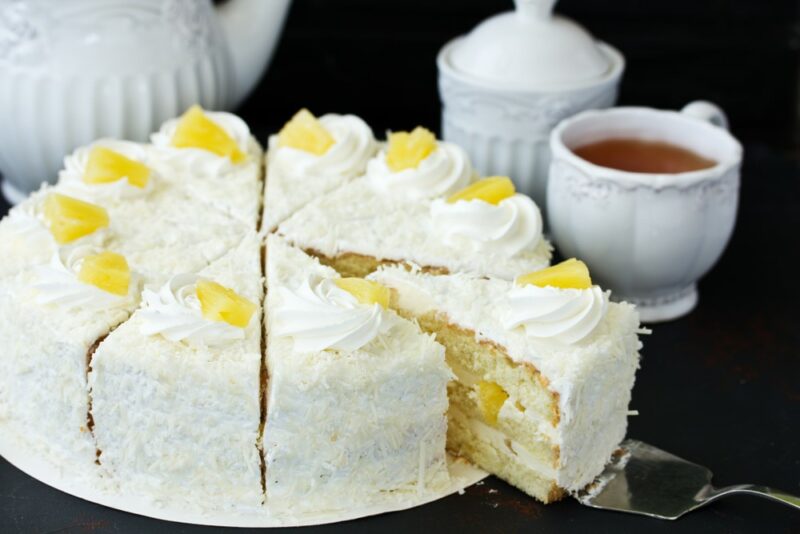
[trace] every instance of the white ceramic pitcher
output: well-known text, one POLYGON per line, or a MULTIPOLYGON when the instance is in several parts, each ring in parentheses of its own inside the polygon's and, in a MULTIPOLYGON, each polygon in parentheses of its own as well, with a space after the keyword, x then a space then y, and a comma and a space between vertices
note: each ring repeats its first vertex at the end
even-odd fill
POLYGON ((228 109, 236 106, 252 89, 266 67, 275 47, 290 0, 229 0, 215 8, 209 0, 1 0, 0 5, 0 171, 4 177, 3 194, 15 203, 46 180, 54 180, 66 153, 99 137, 115 137, 144 141, 159 124, 197 102, 208 109, 228 109))

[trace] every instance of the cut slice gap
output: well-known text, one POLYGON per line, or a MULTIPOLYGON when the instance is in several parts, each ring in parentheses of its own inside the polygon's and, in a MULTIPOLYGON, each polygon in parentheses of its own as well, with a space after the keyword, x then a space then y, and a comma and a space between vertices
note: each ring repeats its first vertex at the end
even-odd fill
MULTIPOLYGON (((400 265, 407 269, 412 268, 409 264, 401 260, 381 259, 366 255, 348 252, 340 254, 334 257, 327 256, 313 249, 306 249, 306 253, 317 258, 321 264, 331 267, 337 271, 343 277, 354 277, 363 278, 374 272, 380 267, 385 266, 400 265)), ((425 273, 434 274, 448 274, 449 272, 447 268, 434 266, 421 266, 420 270, 425 273)))

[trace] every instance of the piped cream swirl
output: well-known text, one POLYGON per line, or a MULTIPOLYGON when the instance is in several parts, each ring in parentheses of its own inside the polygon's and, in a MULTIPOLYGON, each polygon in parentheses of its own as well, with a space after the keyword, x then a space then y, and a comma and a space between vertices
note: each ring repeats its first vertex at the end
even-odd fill
MULTIPOLYGON (((171 144, 181 117, 166 120, 157 132, 151 134, 151 142, 161 154, 159 155, 164 161, 204 176, 218 176, 226 173, 237 167, 229 158, 200 148, 177 148, 171 144)), ((224 130, 227 134, 233 138, 239 149, 248 156, 246 162, 238 165, 255 163, 253 155, 257 150, 255 143, 250 134, 249 128, 243 120, 234 114, 223 112, 204 111, 205 115, 224 130)))
POLYGON ((369 126, 359 117, 352 115, 326 114, 319 119, 320 124, 331 134, 335 142, 323 155, 316 155, 306 151, 286 146, 278 146, 278 135, 270 137, 270 165, 292 176, 313 176, 328 174, 353 178, 364 173, 367 163, 377 150, 377 143, 369 126))
POLYGON ((295 291, 284 287, 277 288, 281 302, 275 310, 269 334, 278 337, 292 337, 295 350, 299 352, 314 352, 329 349, 348 351, 357 350, 390 328, 395 318, 378 304, 368 306, 359 303, 354 296, 338 287, 332 279, 320 279, 316 277, 308 277, 295 291))
POLYGON ((6 227, 10 232, 13 235, 31 249, 45 250, 56 246, 55 242, 43 216, 41 210, 41 202, 36 202, 29 200, 11 209, 6 220, 6 227))
POLYGON ((196 284, 202 278, 193 274, 179 274, 174 276, 156 292, 145 288, 142 294, 142 307, 138 313, 142 321, 140 332, 145 335, 161 335, 171 341, 178 342, 185 341, 191 344, 202 346, 217 346, 246 337, 244 329, 233 326, 225 322, 209 320, 203 317, 200 302, 197 295, 196 284))
POLYGON ((390 194, 399 194, 414 198, 432 198, 448 195, 467 186, 473 179, 473 169, 466 152, 457 145, 440 141, 435 150, 416 167, 394 172, 386 164, 386 149, 383 150, 367 164, 367 176, 370 183, 376 190, 390 194))
POLYGON ((146 196, 153 188, 153 184, 158 178, 150 163, 146 146, 141 144, 128 141, 109 139, 100 139, 90 144, 79 148, 64 158, 64 168, 59 173, 59 185, 66 194, 90 201, 103 200, 122 200, 146 196), (138 187, 130 184, 127 177, 110 183, 88 184, 83 179, 92 149, 99 146, 107 148, 140 163, 147 165, 150 170, 150 176, 145 187, 138 187))
POLYGON ((132 273, 128 294, 123 296, 113 294, 79 280, 78 276, 85 257, 103 252, 101 248, 91 245, 82 244, 62 247, 55 252, 49 263, 35 268, 36 279, 32 284, 37 293, 36 299, 39 304, 48 304, 61 306, 70 309, 80 308, 94 311, 133 306, 138 295, 140 282, 140 277, 132 273))
POLYGON ((608 296, 597 286, 582 290, 578 289, 563 289, 552 287, 540 287, 532 285, 514 286, 508 297, 510 311, 504 325, 508 329, 523 327, 527 335, 532 337, 552 339, 568 344, 573 344, 583 339, 592 332, 605 315, 608 303, 608 296))
POLYGON ((480 200, 460 201, 449 203, 442 199, 437 199, 432 202, 431 209, 432 220, 437 232, 441 232, 443 241, 448 245, 459 246, 465 244, 475 251, 498 253, 506 257, 511 257, 525 250, 533 250, 542 238, 542 219, 539 209, 529 197, 521 194, 516 194, 495 205, 480 200))

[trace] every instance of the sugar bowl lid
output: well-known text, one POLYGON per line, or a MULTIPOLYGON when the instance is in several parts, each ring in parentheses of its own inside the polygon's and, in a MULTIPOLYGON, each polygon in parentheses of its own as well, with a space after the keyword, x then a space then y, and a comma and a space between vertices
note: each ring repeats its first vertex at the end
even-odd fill
POLYGON ((584 28, 569 19, 551 14, 556 0, 515 0, 516 10, 494 16, 482 22, 467 35, 452 42, 445 60, 450 68, 473 79, 494 84, 501 84, 509 88, 532 89, 546 89, 578 86, 597 81, 610 73, 622 60, 618 53, 594 39, 584 28))

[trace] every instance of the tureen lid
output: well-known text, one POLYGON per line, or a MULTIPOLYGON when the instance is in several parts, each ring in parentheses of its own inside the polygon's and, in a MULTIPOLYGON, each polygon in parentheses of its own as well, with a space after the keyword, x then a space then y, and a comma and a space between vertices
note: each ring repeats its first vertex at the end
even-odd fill
POLYGON ((569 19, 551 14, 556 0, 515 0, 516 10, 494 16, 481 23, 468 34, 453 44, 448 60, 451 67, 460 72, 478 79, 522 88, 546 88, 577 85, 597 80, 613 69, 612 59, 595 39, 582 27, 569 19))

